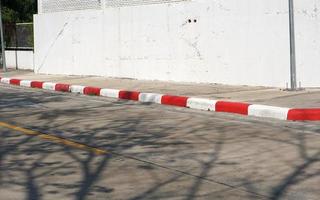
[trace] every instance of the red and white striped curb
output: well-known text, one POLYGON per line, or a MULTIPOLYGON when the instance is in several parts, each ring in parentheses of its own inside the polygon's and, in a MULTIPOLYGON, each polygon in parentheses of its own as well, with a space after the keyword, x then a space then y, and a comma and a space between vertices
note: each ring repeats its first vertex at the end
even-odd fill
POLYGON ((136 91, 131 91, 111 89, 107 89, 77 85, 73 85, 58 83, 35 81, 24 80, 9 78, 0 78, 1 83, 34 88, 56 91, 76 93, 87 95, 101 96, 136 101, 153 103, 176 106, 209 111, 232 113, 251 116, 271 118, 284 120, 303 121, 320 121, 320 108, 306 109, 300 109, 277 107, 262 105, 255 105, 239 102, 233 102, 212 100, 206 99, 181 96, 166 95, 154 93, 144 93, 136 91))

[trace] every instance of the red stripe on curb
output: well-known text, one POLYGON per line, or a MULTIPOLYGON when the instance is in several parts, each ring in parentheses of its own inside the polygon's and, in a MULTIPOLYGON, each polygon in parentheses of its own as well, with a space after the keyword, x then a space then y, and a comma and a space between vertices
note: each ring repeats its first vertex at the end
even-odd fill
POLYGON ((21 80, 17 79, 10 79, 10 84, 15 85, 20 85, 21 80))
POLYGON ((139 96, 140 92, 134 91, 120 91, 119 94, 119 98, 122 99, 133 100, 137 101, 139 100, 139 96))
POLYGON ((320 109, 290 109, 288 113, 288 120, 297 121, 304 121, 308 120, 309 121, 313 121, 320 120, 320 109))
POLYGON ((235 113, 244 115, 248 115, 248 108, 250 105, 251 104, 244 103, 234 102, 218 101, 216 104, 216 112, 220 112, 235 113))
POLYGON ((37 88, 42 89, 43 83, 45 82, 36 81, 32 81, 31 84, 32 89, 33 88, 37 88))
POLYGON ((85 87, 83 91, 83 92, 85 95, 89 95, 100 96, 100 94, 101 88, 93 87, 85 87))
POLYGON ((170 105, 182 107, 187 107, 187 101, 189 97, 182 96, 178 96, 164 95, 163 97, 162 95, 161 104, 168 105, 170 105))
POLYGON ((55 85, 55 91, 68 92, 70 91, 70 85, 68 84, 63 84, 59 83, 55 85))

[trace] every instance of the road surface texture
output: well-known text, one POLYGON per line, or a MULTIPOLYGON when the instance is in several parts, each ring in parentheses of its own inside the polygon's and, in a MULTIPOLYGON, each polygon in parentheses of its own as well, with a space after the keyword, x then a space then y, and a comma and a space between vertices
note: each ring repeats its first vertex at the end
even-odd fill
POLYGON ((314 199, 320 199, 320 123, 289 122, 276 120, 260 119, 228 114, 198 111, 174 107, 104 98, 52 92, 34 89, 29 89, 0 84, 0 200, 41 199, 128 199, 132 200, 147 199, 182 199, 186 200, 199 199, 314 199))

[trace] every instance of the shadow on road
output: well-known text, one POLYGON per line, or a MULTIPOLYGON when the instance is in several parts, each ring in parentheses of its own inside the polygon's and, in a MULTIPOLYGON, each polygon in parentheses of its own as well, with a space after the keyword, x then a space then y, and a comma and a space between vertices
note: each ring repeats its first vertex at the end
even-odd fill
MULTIPOLYGON (((230 136, 230 129, 236 132, 245 128, 227 123, 217 123, 214 127, 203 124, 192 125, 193 116, 189 114, 179 119, 179 124, 166 122, 174 119, 160 113, 156 117, 150 117, 150 112, 155 115, 154 111, 146 111, 146 105, 135 104, 131 102, 117 101, 110 103, 103 103, 89 104, 86 98, 71 103, 74 99, 70 99, 58 94, 47 94, 40 92, 28 93, 14 92, 2 93, 0 98, 1 120, 26 126, 32 129, 66 138, 86 144, 123 154, 138 157, 142 160, 150 161, 150 163, 138 163, 133 172, 143 174, 139 177, 152 177, 144 187, 139 186, 144 180, 132 180, 129 176, 123 180, 116 180, 119 174, 107 174, 115 171, 123 165, 112 166, 114 161, 119 162, 126 159, 110 154, 98 156, 91 152, 86 152, 6 129, 0 127, 0 189, 7 190, 11 189, 24 191, 26 199, 31 200, 43 199, 47 194, 56 197, 62 195, 69 199, 99 199, 118 198, 112 193, 125 193, 120 198, 133 200, 148 199, 167 199, 172 198, 189 200, 214 197, 223 197, 224 193, 239 187, 248 191, 246 198, 257 199, 256 193, 261 193, 258 186, 265 180, 259 180, 252 176, 234 178, 237 184, 233 185, 233 178, 227 178, 225 182, 219 180, 226 174, 216 174, 216 170, 229 169, 236 173, 238 168, 242 169, 238 160, 248 159, 240 157, 226 163, 223 152, 228 150, 239 141, 236 134, 230 136), (152 164, 153 160, 164 163, 168 168, 164 170, 170 172, 170 168, 184 170, 186 174, 175 171, 170 176, 162 177, 153 170, 159 166, 152 164), (204 191, 210 181, 228 188, 219 190, 213 188, 212 192, 204 191), (194 175, 193 179, 179 188, 179 184, 188 173, 194 175), (126 110, 131 106, 137 108, 141 113, 130 112, 126 110), (196 151, 200 147, 204 153, 191 154, 192 150, 196 151), (131 185, 132 194, 126 194, 127 185, 131 185), (189 128, 181 129, 187 123, 189 128), (210 132, 214 133, 214 137, 210 136, 210 132), (112 184, 107 183, 111 179, 112 184)), ((304 133, 293 133, 290 137, 283 140, 269 135, 261 135, 259 131, 247 129, 249 139, 277 143, 279 147, 283 145, 289 146, 299 153, 299 163, 286 163, 291 170, 284 173, 280 173, 276 184, 266 187, 268 192, 262 195, 270 199, 283 199, 291 189, 296 188, 299 184, 320 177, 320 170, 313 167, 320 162, 320 149, 309 150, 304 133)), ((237 149, 239 152, 249 147, 245 145, 237 149)), ((255 169, 256 165, 248 165, 248 170, 255 169)))

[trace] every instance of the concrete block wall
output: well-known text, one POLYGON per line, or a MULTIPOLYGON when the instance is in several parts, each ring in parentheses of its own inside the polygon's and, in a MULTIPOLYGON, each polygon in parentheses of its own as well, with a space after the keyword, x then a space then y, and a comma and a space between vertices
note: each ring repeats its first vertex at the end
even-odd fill
MULTIPOLYGON (((35 36, 35 72, 50 74, 93 75, 154 80, 205 83, 217 83, 284 87, 290 81, 288 7, 288 0, 193 0, 177 3, 133 6, 95 10, 86 10, 38 14, 34 16, 35 36)), ((297 54, 298 80, 302 82, 302 86, 320 86, 320 80, 315 75, 320 72, 320 61, 317 57, 320 46, 319 23, 317 6, 320 0, 312 0, 308 1, 296 0, 297 54)))

